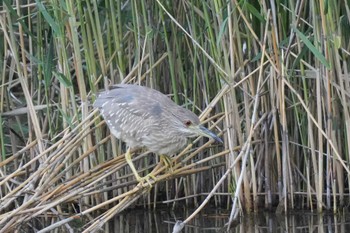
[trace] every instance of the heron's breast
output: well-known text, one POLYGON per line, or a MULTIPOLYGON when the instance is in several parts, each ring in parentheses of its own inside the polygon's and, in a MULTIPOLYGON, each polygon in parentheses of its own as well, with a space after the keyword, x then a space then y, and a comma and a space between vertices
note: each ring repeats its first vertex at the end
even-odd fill
POLYGON ((171 156, 175 154, 181 150, 187 143, 187 138, 185 137, 175 137, 175 136, 170 138, 166 137, 165 138, 163 134, 163 137, 158 137, 154 138, 151 136, 146 139, 143 140, 143 145, 151 151, 160 155, 167 155, 171 156))

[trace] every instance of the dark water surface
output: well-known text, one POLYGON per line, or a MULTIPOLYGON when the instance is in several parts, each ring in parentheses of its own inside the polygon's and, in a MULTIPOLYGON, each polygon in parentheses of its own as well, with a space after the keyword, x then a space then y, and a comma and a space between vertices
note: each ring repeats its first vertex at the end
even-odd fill
MULTIPOLYGON (((305 232, 350 233, 350 213, 337 215, 327 214, 318 215, 310 212, 297 212, 292 214, 286 215, 264 212, 249 216, 242 216, 237 223, 228 230, 224 227, 228 220, 230 212, 226 210, 207 209, 200 214, 196 216, 192 222, 186 226, 182 232, 187 233, 196 233, 203 232, 207 233, 222 232, 253 233, 276 232, 285 232, 300 233, 305 232)), ((155 211, 131 210, 125 212, 121 215, 116 216, 105 229, 105 232, 136 233, 171 233, 174 225, 177 220, 183 220, 193 212, 193 210, 176 210, 164 209, 155 211)))

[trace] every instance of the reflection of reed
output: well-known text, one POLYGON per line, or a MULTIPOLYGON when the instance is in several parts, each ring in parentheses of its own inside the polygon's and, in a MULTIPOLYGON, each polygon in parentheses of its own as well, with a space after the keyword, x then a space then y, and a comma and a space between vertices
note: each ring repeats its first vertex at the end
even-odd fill
MULTIPOLYGON (((254 215, 241 217, 239 222, 231 226, 229 232, 241 233, 288 232, 296 233, 315 232, 321 233, 325 232, 330 233, 347 233, 350 229, 350 216, 345 214, 339 215, 325 214, 321 215, 305 212, 296 213, 288 215, 280 215, 264 212, 254 215)), ((171 211, 167 209, 163 210, 152 211, 136 210, 129 211, 112 219, 109 224, 105 229, 112 229, 116 232, 133 232, 137 233, 168 232, 172 232, 175 221, 185 219, 193 210, 184 209, 171 211)), ((219 210, 215 211, 206 209, 200 214, 196 215, 194 219, 188 224, 187 224, 183 230, 188 233, 207 232, 227 232, 226 225, 229 211, 219 210)))
MULTIPOLYGON (((136 210, 128 211, 123 215, 117 216, 111 221, 109 225, 110 229, 113 228, 117 232, 126 232, 121 229, 127 229, 131 232, 141 233, 142 232, 146 233, 161 232, 172 232, 174 224, 178 220, 182 220, 184 219, 193 212, 193 210, 185 209, 176 209, 170 212, 169 209, 163 209, 159 210, 153 211, 136 210), (132 230, 137 229, 134 231, 132 230)), ((204 213, 199 214, 194 217, 190 223, 186 225, 184 232, 217 232, 227 222, 228 214, 230 214, 226 211, 220 211, 208 210, 211 212, 204 211, 204 213)))
POLYGON ((238 232, 245 232, 243 231, 254 233, 257 229, 259 233, 260 232, 324 232, 348 232, 350 229, 350 216, 347 214, 341 214, 337 215, 329 214, 316 214, 309 212, 295 212, 295 213, 284 215, 268 213, 263 213, 255 215, 252 217, 242 218, 241 226, 243 227, 242 231, 238 232), (251 225, 255 228, 252 229, 251 225))

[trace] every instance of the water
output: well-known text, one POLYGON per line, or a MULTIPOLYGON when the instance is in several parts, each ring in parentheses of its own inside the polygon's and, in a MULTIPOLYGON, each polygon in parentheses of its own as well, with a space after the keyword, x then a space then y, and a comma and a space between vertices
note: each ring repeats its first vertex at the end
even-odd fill
MULTIPOLYGON (((320 233, 324 232, 331 233, 345 233, 350 232, 350 214, 335 215, 327 214, 319 215, 309 212, 299 212, 287 215, 276 214, 264 212, 249 216, 244 216, 227 231, 225 224, 228 220, 230 212, 226 210, 207 209, 193 219, 191 223, 186 225, 182 232, 187 233, 197 233, 201 232, 210 233, 222 232, 251 233, 289 232, 298 233, 315 232, 320 233)), ((168 209, 154 211, 134 210, 127 211, 120 215, 115 217, 106 227, 105 232, 135 233, 171 233, 174 225, 177 220, 183 220, 193 212, 193 210, 178 210, 172 211, 168 209)))

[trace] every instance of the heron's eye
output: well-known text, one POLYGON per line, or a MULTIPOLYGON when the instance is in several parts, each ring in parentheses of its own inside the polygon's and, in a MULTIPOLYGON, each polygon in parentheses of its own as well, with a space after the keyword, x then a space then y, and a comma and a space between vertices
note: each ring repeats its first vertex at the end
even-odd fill
POLYGON ((190 125, 191 127, 192 123, 190 120, 188 120, 184 122, 185 124, 185 126, 189 127, 190 125))

